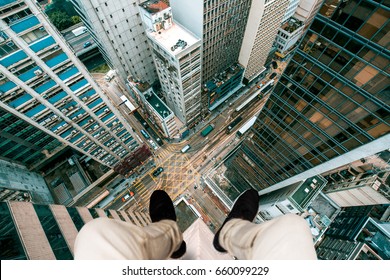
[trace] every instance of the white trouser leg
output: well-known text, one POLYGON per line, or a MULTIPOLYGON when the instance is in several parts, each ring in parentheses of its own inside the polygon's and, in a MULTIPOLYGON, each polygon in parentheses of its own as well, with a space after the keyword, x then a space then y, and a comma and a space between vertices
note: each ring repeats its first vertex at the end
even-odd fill
POLYGON ((182 234, 176 222, 171 220, 164 220, 154 223, 152 223, 145 227, 139 227, 130 223, 106 218, 98 218, 86 224, 80 231, 75 242, 75 259, 147 259, 156 259, 154 260, 167 259, 175 251, 179 248, 182 241, 182 234))
POLYGON ((260 224, 255 224, 245 220, 239 219, 233 219, 225 224, 220 233, 219 241, 222 247, 226 249, 231 254, 235 256, 239 259, 261 259, 276 260, 299 259, 304 260, 317 259, 316 253, 314 247, 311 232, 307 223, 303 218, 292 214, 288 214, 260 224))

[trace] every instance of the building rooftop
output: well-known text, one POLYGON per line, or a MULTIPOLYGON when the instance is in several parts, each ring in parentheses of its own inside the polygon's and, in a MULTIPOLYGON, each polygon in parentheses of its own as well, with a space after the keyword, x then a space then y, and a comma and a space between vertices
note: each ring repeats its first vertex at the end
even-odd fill
POLYGON ((182 259, 187 260, 233 260, 233 256, 226 254, 222 254, 215 250, 212 244, 214 235, 207 226, 204 221, 199 218, 192 223, 190 227, 185 230, 183 234, 183 237, 187 244, 187 250, 182 259))
POLYGON ((140 4, 140 6, 141 6, 150 13, 152 14, 157 13, 166 9, 169 7, 167 4, 162 1, 156 0, 152 0, 150 1, 146 1, 140 4))
POLYGON ((151 88, 151 87, 148 82, 144 82, 139 80, 134 79, 132 76, 129 76, 127 79, 130 84, 135 87, 141 92, 144 92, 151 88))
POLYGON ((215 75, 212 79, 208 81, 204 84, 204 88, 208 90, 212 90, 222 85, 226 82, 228 81, 238 73, 244 69, 241 65, 237 63, 237 64, 231 66, 226 69, 220 73, 215 75))
POLYGON ((319 176, 314 176, 316 177, 309 178, 302 182, 301 184, 292 195, 291 197, 293 201, 298 206, 302 209, 305 209, 312 199, 314 197, 319 193, 326 184, 327 182, 325 179, 319 176))
POLYGON ((282 24, 281 28, 286 31, 290 33, 292 33, 304 25, 303 22, 293 17, 291 17, 291 18, 282 24))
POLYGON ((175 206, 175 210, 177 214, 177 222, 179 227, 182 232, 186 231, 198 218, 198 217, 184 199, 181 199, 179 203, 175 206))
POLYGON ((167 107, 163 101, 159 98, 157 96, 154 92, 149 93, 151 94, 145 94, 145 97, 148 103, 152 106, 154 110, 158 112, 158 113, 163 119, 173 114, 171 110, 167 107))
POLYGON ((148 35, 153 38, 157 42, 172 56, 179 54, 183 50, 201 41, 198 39, 188 31, 176 23, 173 23, 171 27, 167 29, 162 29, 157 32, 152 32, 148 35))

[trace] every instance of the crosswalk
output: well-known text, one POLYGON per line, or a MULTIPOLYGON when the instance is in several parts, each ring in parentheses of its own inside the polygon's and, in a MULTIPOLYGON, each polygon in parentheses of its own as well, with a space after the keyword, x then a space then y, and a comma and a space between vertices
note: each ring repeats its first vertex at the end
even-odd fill
POLYGON ((135 192, 134 200, 131 207, 144 208, 148 208, 150 197, 154 190, 159 189, 165 190, 173 200, 179 195, 188 187, 194 185, 199 175, 193 167, 191 162, 187 155, 179 152, 172 152, 171 150, 177 148, 168 146, 160 149, 155 153, 155 162, 157 167, 164 167, 164 172, 158 176, 154 177, 152 174, 154 170, 152 170, 137 181, 133 183, 130 189, 135 192))
POLYGON ((164 149, 161 148, 156 155, 157 160, 158 158, 158 163, 161 163, 166 160, 170 157, 172 156, 172 152, 168 150, 164 149))

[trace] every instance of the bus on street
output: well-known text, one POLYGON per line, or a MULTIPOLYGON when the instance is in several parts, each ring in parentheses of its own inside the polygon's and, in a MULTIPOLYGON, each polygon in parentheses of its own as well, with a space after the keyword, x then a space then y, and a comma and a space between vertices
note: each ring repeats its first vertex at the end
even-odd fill
POLYGON ((150 137, 148 133, 144 130, 140 130, 141 134, 147 139, 150 139, 150 137))
POLYGON ((227 134, 231 133, 231 132, 238 123, 242 121, 242 117, 240 116, 238 117, 234 120, 234 121, 229 124, 226 130, 227 134))
POLYGON ((255 123, 257 116, 255 116, 253 117, 242 126, 237 132, 237 136, 239 136, 239 137, 243 135, 246 131, 248 131, 251 126, 255 123))
POLYGON ((190 145, 186 145, 185 147, 181 149, 182 154, 183 153, 185 153, 192 147, 190 145))
POLYGON ((201 131, 201 136, 206 137, 214 128, 214 126, 212 125, 208 125, 206 128, 201 131))

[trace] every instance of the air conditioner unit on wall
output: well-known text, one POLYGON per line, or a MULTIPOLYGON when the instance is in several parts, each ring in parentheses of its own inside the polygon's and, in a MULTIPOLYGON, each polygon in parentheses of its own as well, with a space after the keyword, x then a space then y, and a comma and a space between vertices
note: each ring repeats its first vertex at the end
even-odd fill
POLYGON ((38 69, 34 71, 34 74, 37 76, 42 75, 43 71, 42 73, 42 70, 38 69))

